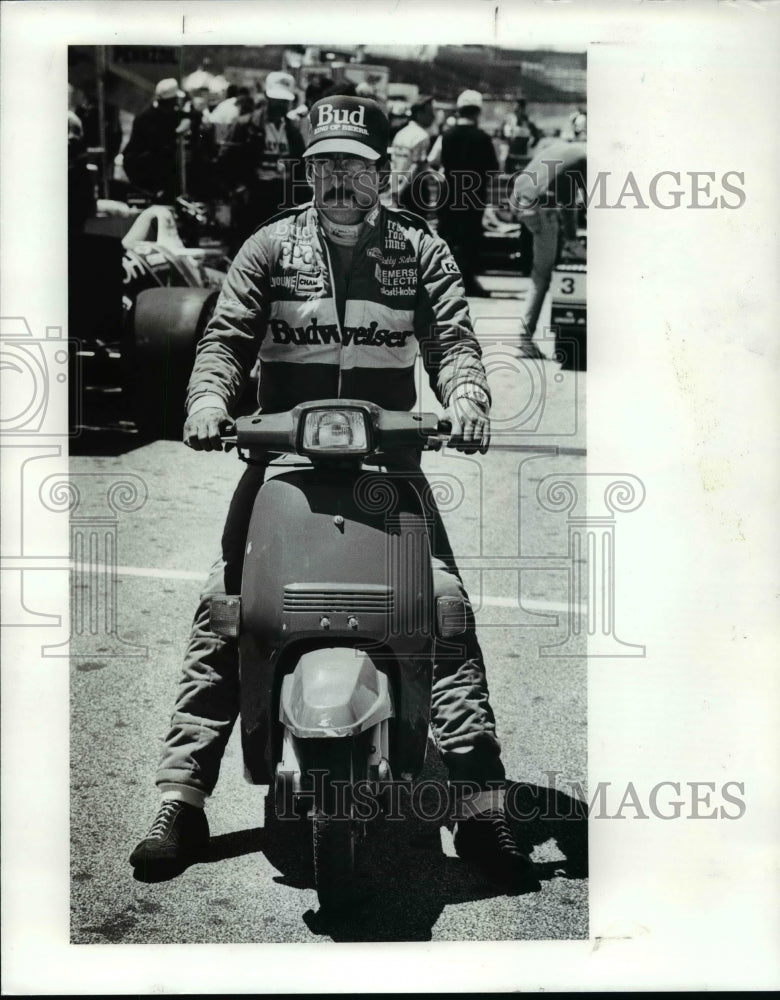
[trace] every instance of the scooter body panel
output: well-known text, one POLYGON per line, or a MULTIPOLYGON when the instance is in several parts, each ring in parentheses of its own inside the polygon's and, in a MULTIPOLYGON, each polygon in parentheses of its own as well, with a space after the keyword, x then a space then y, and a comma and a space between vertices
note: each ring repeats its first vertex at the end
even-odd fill
POLYGON ((258 493, 249 528, 242 583, 242 618, 240 642, 242 735, 248 776, 256 783, 269 783, 282 737, 274 707, 279 704, 283 679, 310 650, 341 647, 358 662, 360 649, 387 675, 395 710, 390 744, 397 772, 418 774, 424 761, 429 718, 433 640, 434 602, 428 520, 417 493, 407 481, 378 473, 349 470, 307 470, 288 472, 268 480, 258 493))

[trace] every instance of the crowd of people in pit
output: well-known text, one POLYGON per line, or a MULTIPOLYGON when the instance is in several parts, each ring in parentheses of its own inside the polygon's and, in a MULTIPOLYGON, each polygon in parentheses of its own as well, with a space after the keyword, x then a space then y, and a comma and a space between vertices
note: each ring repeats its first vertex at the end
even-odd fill
MULTIPOLYGON (((247 236, 280 210, 310 200, 311 190, 306 182, 302 156, 307 140, 308 108, 327 96, 375 96, 370 84, 314 76, 302 94, 290 72, 269 71, 260 94, 215 75, 205 63, 180 84, 173 77, 158 81, 151 104, 136 116, 124 147, 118 112, 109 99, 104 102, 105 155, 136 191, 153 202, 169 204, 184 191, 195 200, 227 200, 231 206, 230 254, 237 252, 247 236)), ((482 227, 496 224, 491 186, 498 174, 515 174, 516 216, 533 235, 538 293, 527 320, 529 343, 556 258, 564 246, 576 258, 582 254, 576 239, 575 189, 584 190, 586 118, 582 108, 570 117, 570 137, 549 138, 529 117, 525 99, 521 97, 494 137, 480 127, 484 95, 470 88, 459 94, 452 114, 444 119, 432 96, 418 95, 404 116, 387 107, 391 128, 388 180, 383 202, 436 220, 437 231, 450 245, 470 296, 487 295, 478 278, 482 227), (543 179, 531 184, 521 176, 538 165, 543 179), (554 173, 543 161, 562 161, 554 173), (562 205, 561 188, 566 190, 567 205, 562 205)), ((97 104, 72 88, 69 116, 69 165, 78 165, 87 147, 99 144, 97 104)), ((76 168, 71 183, 71 214, 75 225, 90 212, 90 184, 76 168)))

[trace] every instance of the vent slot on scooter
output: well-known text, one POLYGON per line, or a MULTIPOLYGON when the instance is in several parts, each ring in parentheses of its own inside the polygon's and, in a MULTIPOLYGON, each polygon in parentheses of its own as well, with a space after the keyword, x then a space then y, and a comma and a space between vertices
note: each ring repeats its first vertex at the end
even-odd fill
POLYGON ((394 608, 394 595, 391 587, 376 585, 357 585, 353 588, 338 587, 334 588, 327 585, 311 584, 303 585, 291 584, 284 588, 283 612, 354 613, 393 614, 394 608))

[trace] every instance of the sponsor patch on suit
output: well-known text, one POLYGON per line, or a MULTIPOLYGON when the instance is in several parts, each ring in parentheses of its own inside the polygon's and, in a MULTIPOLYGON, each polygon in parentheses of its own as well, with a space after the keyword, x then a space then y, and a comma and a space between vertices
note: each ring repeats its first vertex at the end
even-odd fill
POLYGON ((322 278, 319 272, 311 272, 299 271, 297 276, 296 289, 296 293, 308 293, 322 290, 323 286, 322 278))

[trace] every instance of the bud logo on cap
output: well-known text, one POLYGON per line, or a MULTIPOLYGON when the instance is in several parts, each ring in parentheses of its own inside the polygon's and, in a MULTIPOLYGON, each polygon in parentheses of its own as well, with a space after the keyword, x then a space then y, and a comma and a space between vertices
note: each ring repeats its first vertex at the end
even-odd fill
POLYGON ((351 111, 347 109, 334 109, 332 104, 327 103, 319 106, 318 111, 318 128, 324 125, 345 125, 364 126, 365 106, 362 106, 358 109, 351 111))
POLYGON ((305 157, 329 153, 358 155, 371 160, 377 160, 386 154, 389 131, 388 121, 378 104, 371 99, 336 95, 316 102, 309 112, 311 131, 305 157))

